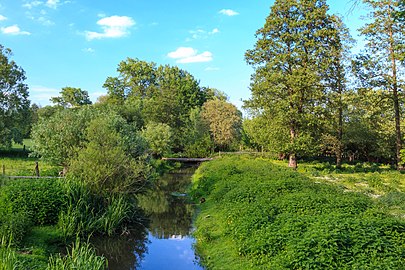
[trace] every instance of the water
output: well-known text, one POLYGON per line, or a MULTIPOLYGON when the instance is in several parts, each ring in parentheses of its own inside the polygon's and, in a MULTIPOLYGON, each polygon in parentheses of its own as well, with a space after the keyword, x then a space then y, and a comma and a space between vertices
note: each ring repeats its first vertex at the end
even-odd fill
POLYGON ((103 254, 108 260, 110 270, 128 270, 139 269, 146 270, 163 269, 168 270, 172 269, 179 270, 185 269, 190 270, 202 270, 203 268, 199 265, 193 249, 194 240, 191 236, 192 228, 192 220, 194 213, 194 206, 187 201, 187 197, 183 193, 190 183, 190 179, 196 168, 185 168, 173 173, 169 173, 163 176, 156 185, 154 189, 149 190, 146 194, 139 196, 139 204, 144 211, 147 227, 138 226, 139 228, 132 230, 128 234, 112 238, 97 238, 92 240, 99 254, 103 254))

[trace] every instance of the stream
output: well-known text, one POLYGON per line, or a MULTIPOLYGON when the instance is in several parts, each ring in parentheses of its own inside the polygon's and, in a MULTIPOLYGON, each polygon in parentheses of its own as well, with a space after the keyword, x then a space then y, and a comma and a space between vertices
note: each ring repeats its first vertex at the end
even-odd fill
POLYGON ((108 270, 141 270, 163 269, 168 270, 172 269, 181 270, 202 270, 194 251, 193 247, 194 241, 191 234, 193 228, 192 224, 195 208, 192 204, 188 203, 184 192, 190 184, 191 179, 196 167, 190 167, 188 168, 182 168, 170 173, 163 175, 156 184, 155 188, 138 197, 139 205, 145 213, 145 217, 147 226, 140 226, 136 229, 131 229, 128 235, 123 235, 115 237, 98 237, 91 240, 96 249, 98 254, 103 254, 108 260, 108 270))

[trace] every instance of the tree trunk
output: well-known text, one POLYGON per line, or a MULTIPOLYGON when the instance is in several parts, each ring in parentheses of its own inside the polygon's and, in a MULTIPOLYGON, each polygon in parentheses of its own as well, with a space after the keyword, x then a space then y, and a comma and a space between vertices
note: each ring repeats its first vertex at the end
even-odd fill
MULTIPOLYGON (((289 162, 288 166, 294 169, 295 171, 297 168, 297 164, 296 153, 290 153, 289 156, 289 162)), ((296 133, 294 125, 294 124, 292 121, 290 128, 290 135, 291 143, 294 143, 296 137, 296 133)))
MULTIPOLYGON (((397 69, 396 63, 395 48, 392 23, 389 28, 390 46, 389 51, 390 49, 390 55, 392 67, 392 86, 395 118, 396 145, 396 165, 398 170, 402 170, 404 168, 401 161, 401 157, 400 152, 402 147, 402 143, 400 123, 400 111, 398 93, 397 69)), ((389 15, 393 16, 392 14, 389 15)))
POLYGON ((288 166, 294 169, 295 171, 297 168, 297 162, 296 155, 293 153, 289 155, 289 162, 288 166))

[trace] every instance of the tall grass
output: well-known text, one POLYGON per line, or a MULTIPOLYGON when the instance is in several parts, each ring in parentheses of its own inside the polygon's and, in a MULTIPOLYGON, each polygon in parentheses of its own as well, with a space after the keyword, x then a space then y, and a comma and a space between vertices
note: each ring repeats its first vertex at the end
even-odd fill
POLYGON ((3 237, 0 242, 0 270, 17 270, 19 265, 17 259, 15 252, 11 249, 11 245, 9 241, 8 241, 3 237))
POLYGON ((104 257, 96 255, 95 250, 91 247, 89 243, 82 243, 77 236, 76 241, 73 245, 71 250, 68 250, 67 256, 62 256, 59 254, 55 256, 51 256, 46 270, 68 270, 75 269, 98 270, 102 270, 107 268, 108 262, 104 257))
POLYGON ((124 226, 132 221, 136 206, 134 201, 126 195, 121 194, 117 195, 108 195, 102 196, 97 194, 93 194, 85 185, 78 183, 70 182, 66 187, 69 198, 67 210, 62 212, 59 216, 59 220, 58 225, 66 239, 77 234, 83 235, 87 235, 95 233, 111 235, 124 226))

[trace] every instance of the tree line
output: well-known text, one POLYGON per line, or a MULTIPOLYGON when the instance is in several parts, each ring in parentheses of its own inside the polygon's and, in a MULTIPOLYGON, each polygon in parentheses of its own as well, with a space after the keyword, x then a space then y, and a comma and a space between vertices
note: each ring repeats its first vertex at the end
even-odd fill
POLYGON ((297 157, 326 155, 335 156, 337 167, 341 166, 342 158, 392 162, 399 169, 403 168, 402 135, 401 131, 403 107, 403 84, 405 48, 403 1, 391 0, 366 0, 362 1, 371 9, 367 22, 359 31, 365 39, 365 46, 361 52, 355 55, 352 54, 353 40, 339 16, 329 13, 329 8, 325 0, 279 0, 274 3, 264 26, 256 32, 257 41, 253 49, 247 51, 245 57, 248 64, 255 68, 251 81, 252 98, 245 102, 245 108, 250 112, 250 118, 244 121, 244 127, 253 142, 288 158, 290 167, 297 168, 297 157))
POLYGON ((1 147, 10 147, 12 142, 21 143, 24 137, 34 137, 34 151, 64 166, 75 157, 89 140, 84 133, 91 121, 101 121, 98 116, 112 117, 117 132, 136 141, 137 145, 150 155, 156 157, 172 154, 194 157, 206 156, 216 151, 236 150, 241 148, 266 150, 282 158, 288 158, 290 167, 296 168, 298 159, 304 157, 334 156, 338 168, 344 160, 362 160, 393 163, 399 169, 403 168, 404 151, 402 147, 403 80, 405 55, 405 35, 404 2, 397 0, 363 0, 370 8, 369 21, 359 30, 367 42, 361 53, 353 54, 354 41, 340 17, 329 12, 329 8, 325 0, 276 0, 273 5, 263 27, 256 32, 257 42, 245 55, 246 62, 254 68, 250 84, 251 98, 243 103, 247 114, 244 120, 238 108, 228 102, 225 94, 213 88, 200 86, 199 81, 188 72, 175 66, 161 65, 132 58, 128 58, 119 63, 116 77, 107 77, 103 86, 108 93, 92 104, 87 91, 74 87, 62 88, 59 96, 51 98, 52 106, 39 107, 35 104, 30 105, 24 70, 11 60, 11 50, 1 46, 1 80, 0 84, 1 120, 1 147), (50 143, 59 137, 59 141, 50 143))

